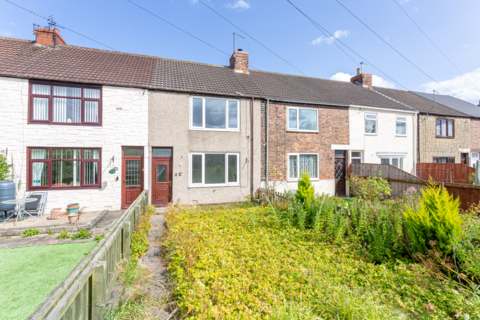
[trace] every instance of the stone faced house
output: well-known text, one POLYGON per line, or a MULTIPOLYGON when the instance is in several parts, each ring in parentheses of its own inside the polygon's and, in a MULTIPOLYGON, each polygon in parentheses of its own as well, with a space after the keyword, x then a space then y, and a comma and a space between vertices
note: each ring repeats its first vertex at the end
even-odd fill
POLYGON ((466 114, 470 116, 470 149, 469 158, 467 158, 465 162, 469 165, 475 167, 480 154, 480 106, 472 104, 468 102, 451 96, 435 94, 435 95, 426 93, 414 92, 416 94, 423 97, 436 102, 444 105, 452 109, 466 114))
POLYGON ((449 107, 441 103, 435 102, 420 95, 409 91, 381 88, 375 87, 374 89, 382 94, 413 108, 419 111, 419 115, 417 124, 418 130, 418 138, 417 142, 418 154, 418 162, 427 163, 460 163, 469 164, 469 160, 471 151, 471 142, 472 116, 460 111, 449 107))

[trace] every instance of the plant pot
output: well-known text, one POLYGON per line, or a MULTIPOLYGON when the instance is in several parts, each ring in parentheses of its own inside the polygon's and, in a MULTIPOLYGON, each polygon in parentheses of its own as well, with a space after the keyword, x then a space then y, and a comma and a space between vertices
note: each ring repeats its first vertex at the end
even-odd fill
POLYGON ((72 224, 78 222, 79 218, 79 215, 77 214, 70 214, 67 216, 70 224, 71 222, 72 224))
POLYGON ((49 220, 53 220, 58 219, 59 214, 63 211, 62 210, 61 208, 53 208, 50 213, 49 218, 49 220))

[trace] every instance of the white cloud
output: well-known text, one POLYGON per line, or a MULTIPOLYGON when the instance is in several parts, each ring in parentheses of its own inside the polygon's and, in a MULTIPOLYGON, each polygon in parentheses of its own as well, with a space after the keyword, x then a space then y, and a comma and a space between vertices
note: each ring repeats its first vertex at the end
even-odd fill
POLYGON ((350 31, 346 30, 338 30, 334 32, 333 36, 329 37, 321 36, 311 42, 311 44, 317 46, 321 45, 322 42, 326 42, 328 44, 333 44, 333 40, 341 38, 346 37, 349 35, 350 35, 350 31))
POLYGON ((251 6, 249 3, 243 0, 236 0, 232 3, 227 5, 228 8, 241 10, 245 10, 250 8, 251 6))
POLYGON ((472 44, 470 43, 464 45, 463 44, 462 49, 464 49, 470 46, 472 44))
POLYGON ((480 92, 475 88, 476 87, 480 89, 480 67, 474 70, 463 75, 455 77, 452 79, 439 82, 442 86, 434 82, 431 82, 420 85, 420 88, 424 91, 430 93, 434 90, 441 94, 452 95, 452 92, 455 97, 468 101, 475 104, 478 104, 480 97, 480 92), (451 93, 443 88, 444 87, 451 91, 451 93), (471 83, 475 84, 475 87, 473 86, 471 83))
POLYGON ((409 2, 411 0, 401 0, 400 3, 401 4, 409 2))
MULTIPOLYGON (((395 88, 395 84, 382 78, 381 77, 376 75, 372 75, 372 82, 373 86, 389 88, 395 88)), ((354 76, 349 74, 341 72, 339 72, 329 78, 332 80, 336 80, 341 81, 350 82, 350 79, 354 76)))

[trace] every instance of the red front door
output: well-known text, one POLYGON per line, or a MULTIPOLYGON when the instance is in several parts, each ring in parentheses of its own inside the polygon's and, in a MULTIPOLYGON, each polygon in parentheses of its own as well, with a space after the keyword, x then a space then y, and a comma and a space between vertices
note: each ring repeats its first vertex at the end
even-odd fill
POLYGON ((163 148, 153 148, 152 153, 152 204, 159 207, 167 206, 171 200, 172 180, 172 174, 171 170, 172 166, 172 162, 171 149, 163 148))
POLYGON ((122 206, 123 209, 128 208, 137 198, 143 190, 143 147, 123 147, 122 150, 122 206))

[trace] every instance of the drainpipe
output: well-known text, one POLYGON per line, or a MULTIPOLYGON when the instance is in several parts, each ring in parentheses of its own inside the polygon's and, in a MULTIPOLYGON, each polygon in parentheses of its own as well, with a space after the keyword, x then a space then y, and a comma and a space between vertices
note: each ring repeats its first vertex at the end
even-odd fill
POLYGON ((269 179, 268 170, 268 150, 269 132, 269 98, 267 98, 266 115, 266 175, 265 180, 266 186, 265 184, 265 189, 268 189, 268 177, 269 179))
POLYGON ((254 98, 252 95, 251 110, 251 177, 250 181, 251 187, 251 199, 254 199, 254 113, 253 115, 254 109, 254 98))

